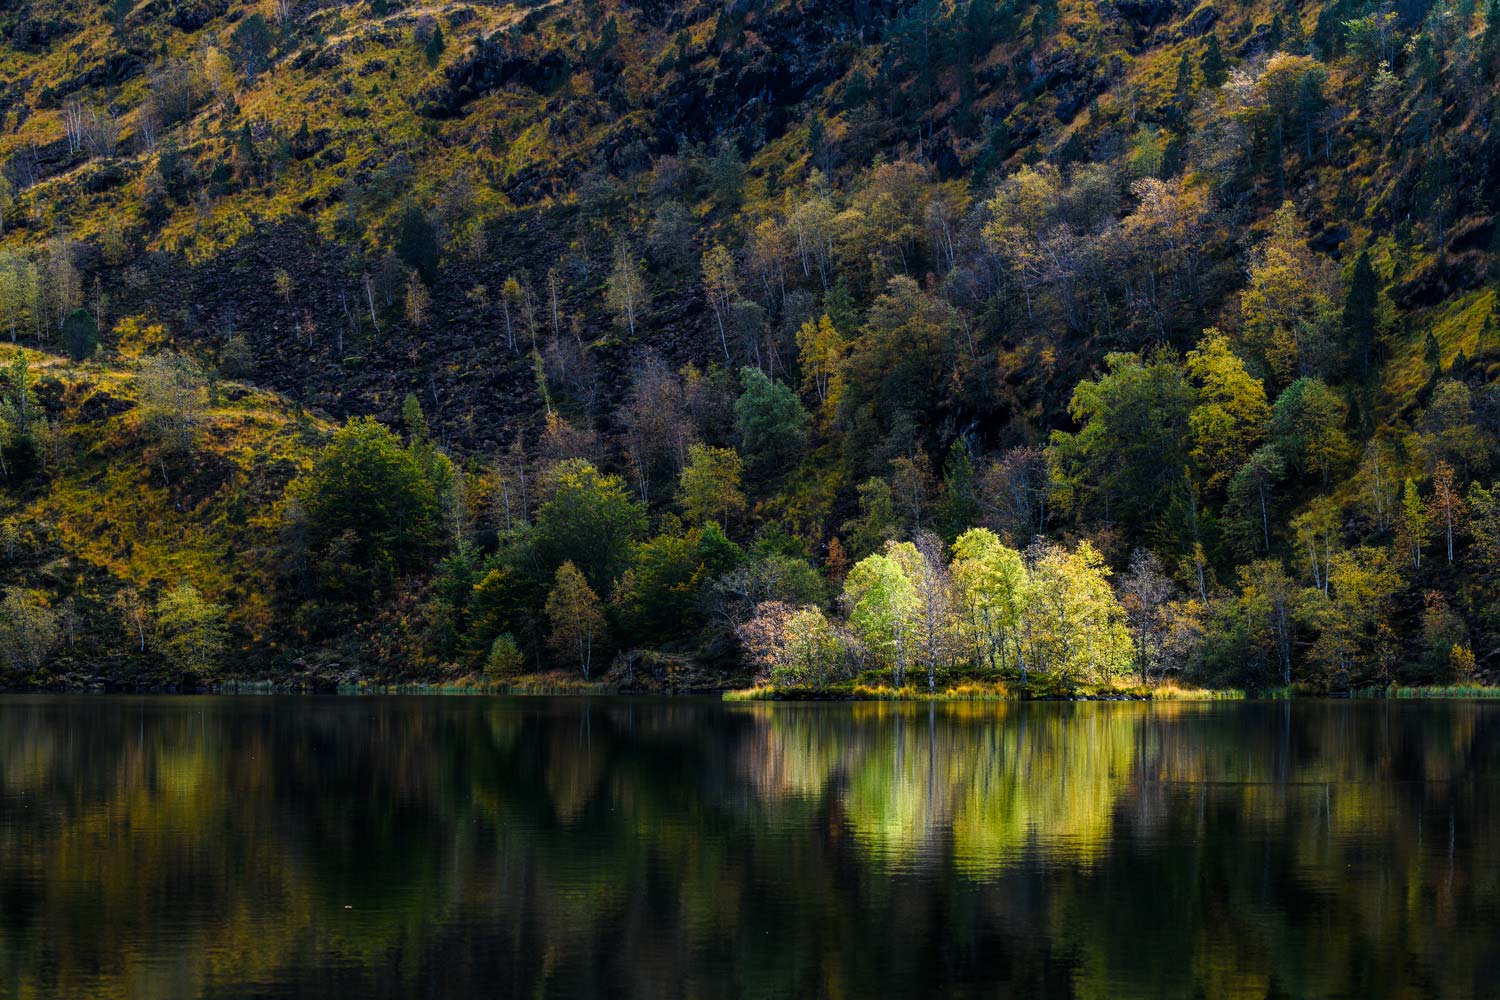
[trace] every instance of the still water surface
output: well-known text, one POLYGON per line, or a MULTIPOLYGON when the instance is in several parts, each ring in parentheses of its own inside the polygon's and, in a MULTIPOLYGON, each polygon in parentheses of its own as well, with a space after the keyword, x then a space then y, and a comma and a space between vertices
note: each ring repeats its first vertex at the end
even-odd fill
POLYGON ((444 698, 0 698, 0 997, 902 997, 906 996, 1273 997, 1496 996, 1500 988, 1500 704, 1424 703, 737 706, 695 701, 444 698))

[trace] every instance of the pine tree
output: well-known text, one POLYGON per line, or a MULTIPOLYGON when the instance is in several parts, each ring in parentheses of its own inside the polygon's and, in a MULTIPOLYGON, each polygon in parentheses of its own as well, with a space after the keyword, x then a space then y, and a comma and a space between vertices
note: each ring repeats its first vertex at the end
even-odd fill
POLYGON ((445 41, 440 24, 435 26, 432 34, 428 40, 424 50, 425 57, 430 66, 435 66, 440 58, 446 47, 445 41))
MULTIPOLYGON (((1211 33, 1208 38, 1207 47, 1201 61, 1201 72, 1205 86, 1211 89, 1217 89, 1227 80, 1228 71, 1217 36, 1211 33)), ((1500 0, 1494 1, 1500 4, 1500 0)))
POLYGON ((1059 14, 1058 0, 1038 0, 1031 22, 1031 32, 1034 45, 1040 45, 1052 32, 1058 22, 1059 14))
POLYGON ((1191 103, 1194 84, 1194 71, 1191 60, 1185 49, 1178 64, 1177 77, 1174 92, 1174 108, 1177 115, 1185 117, 1191 103))
POLYGON ((1281 16, 1278 11, 1274 16, 1267 35, 1267 47, 1268 51, 1274 52, 1280 49, 1285 38, 1285 32, 1281 16))
POLYGON ((1367 251, 1362 251, 1356 260, 1346 295, 1342 319, 1343 330, 1346 344, 1351 353, 1352 367, 1361 381, 1368 379, 1375 334, 1378 302, 1378 282, 1367 251))
POLYGON ((430 283, 436 274, 439 252, 435 229, 425 214, 414 204, 408 204, 400 220, 394 248, 396 256, 404 263, 418 272, 424 281, 430 283))
POLYGON ((960 438, 953 442, 944 463, 943 494, 940 515, 943 533, 946 538, 953 539, 975 524, 979 518, 977 476, 965 442, 960 438))
POLYGON ((63 323, 62 336, 70 357, 75 361, 83 361, 93 354, 98 345, 98 328, 92 315, 86 310, 81 308, 72 312, 63 323))

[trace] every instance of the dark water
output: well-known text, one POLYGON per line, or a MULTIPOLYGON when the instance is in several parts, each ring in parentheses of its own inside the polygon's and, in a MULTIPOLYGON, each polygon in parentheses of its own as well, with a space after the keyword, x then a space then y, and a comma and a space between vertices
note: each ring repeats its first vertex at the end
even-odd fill
POLYGON ((1460 703, 910 706, 726 706, 713 703, 455 698, 0 698, 0 997, 842 997, 1079 995, 1092 997, 1497 996, 1500 976, 1500 705, 1460 703))

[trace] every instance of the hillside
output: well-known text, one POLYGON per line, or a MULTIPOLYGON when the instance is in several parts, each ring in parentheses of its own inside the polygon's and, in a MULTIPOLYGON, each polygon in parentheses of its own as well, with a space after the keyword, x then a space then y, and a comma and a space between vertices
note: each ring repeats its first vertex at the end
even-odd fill
MULTIPOLYGON (((152 376, 137 362, 67 364, 32 351, 0 346, 0 362, 14 380, 18 358, 30 373, 39 447, 25 457, 35 468, 9 466, 9 480, 26 479, 9 491, 0 514, 0 555, 5 559, 7 614, 40 607, 52 612, 30 623, 53 632, 50 661, 34 668, 39 682, 74 685, 173 685, 200 672, 195 654, 167 640, 177 636, 176 626, 158 629, 163 600, 191 586, 211 611, 193 624, 222 629, 225 650, 251 664, 276 654, 278 629, 265 583, 273 573, 281 496, 291 478, 308 464, 327 428, 269 393, 226 381, 206 388, 191 412, 196 431, 190 450, 177 449, 161 419, 160 396, 142 386, 152 376), (144 652, 137 624, 152 633, 144 652)), ((25 650, 12 637, 11 655, 25 650)))
POLYGON ((813 686, 868 680, 1111 679, 1322 688, 1485 679, 1499 645, 1492 601, 1500 557, 1492 484, 1500 426, 1496 104, 1500 11, 1470 3, 1173 3, 1168 0, 924 0, 406 4, 395 0, 34 0, 0 14, 0 322, 37 354, 45 435, 24 421, 26 389, 11 380, 5 417, 9 519, 46 541, 16 570, 8 642, 12 683, 91 676, 449 680, 550 670, 673 687, 753 675, 813 686), (121 586, 155 601, 184 584, 226 616, 191 657, 159 607, 133 655, 117 635, 121 586), (180 364, 171 466, 127 409, 135 372, 164 350, 180 364), (89 607, 87 648, 25 642, 25 609, 89 607))

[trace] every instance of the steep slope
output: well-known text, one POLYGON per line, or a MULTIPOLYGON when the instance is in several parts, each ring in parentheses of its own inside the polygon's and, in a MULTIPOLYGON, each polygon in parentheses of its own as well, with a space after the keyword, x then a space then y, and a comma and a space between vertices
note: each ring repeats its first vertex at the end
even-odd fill
POLYGON ((287 483, 309 463, 327 425, 296 411, 276 395, 230 382, 215 384, 191 414, 191 441, 186 449, 175 449, 155 421, 161 412, 143 398, 142 368, 129 362, 66 364, 35 352, 0 346, 0 361, 11 374, 21 354, 29 366, 42 446, 28 459, 39 468, 11 465, 0 515, 7 599, 45 610, 39 620, 51 630, 52 661, 33 680, 67 685, 179 683, 183 664, 170 661, 157 612, 165 596, 189 586, 225 611, 228 629, 224 653, 244 665, 281 653, 267 582, 274 578, 279 504, 287 483), (151 634, 149 641, 133 633, 134 622, 151 634))
MULTIPOLYGON (((508 4, 314 0, 37 0, 0 15, 1 324, 40 349, 121 364, 156 327, 162 344, 335 420, 371 415, 404 432, 403 454, 437 484, 446 542, 418 553, 379 552, 402 569, 369 595, 289 594, 273 582, 278 558, 341 559, 342 543, 253 557, 236 583, 206 578, 198 586, 230 607, 245 655, 349 641, 396 671, 476 670, 505 636, 533 667, 563 660, 547 598, 564 562, 579 562, 607 621, 602 649, 656 648, 725 662, 749 593, 826 607, 850 560, 934 531, 946 545, 981 522, 1041 566, 1049 537, 1087 564, 1095 551, 1126 599, 1136 554, 1152 553, 1174 596, 1171 627, 1132 619, 1137 667, 1264 682, 1301 673, 1320 685, 1391 679, 1395 661, 1430 679, 1498 649, 1488 593, 1500 570, 1482 514, 1497 454, 1497 375, 1500 10, 1462 2, 1177 4, 1160 0, 773 0, 508 4), (561 538, 541 512, 563 479, 625 526, 609 558, 561 538), (1285 569, 1298 594, 1267 633, 1253 583, 1268 563, 1285 569), (798 560, 819 584, 733 590, 731 576, 798 560), (1440 513, 1444 559, 1425 558, 1440 513)), ((154 504, 187 502, 186 550, 222 541, 213 492, 177 499, 166 468, 154 504)), ((88 517, 68 500, 76 559, 127 510, 88 517)), ((92 473, 151 482, 144 444, 92 473)), ((100 570, 140 583, 166 578, 165 550, 149 570, 129 570, 102 544, 100 570)), ((78 490, 44 469, 9 487, 23 496, 78 490)), ((288 468, 244 488, 268 502, 291 477, 288 468)), ((288 447, 276 438, 248 442, 245 454, 288 447)))

